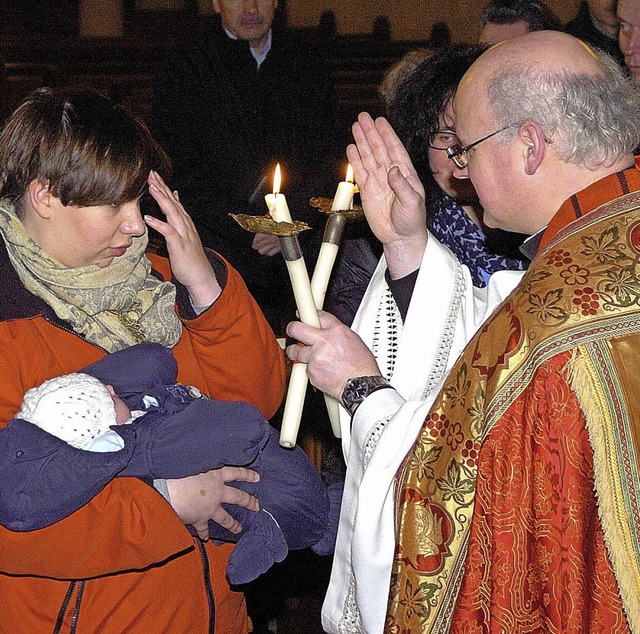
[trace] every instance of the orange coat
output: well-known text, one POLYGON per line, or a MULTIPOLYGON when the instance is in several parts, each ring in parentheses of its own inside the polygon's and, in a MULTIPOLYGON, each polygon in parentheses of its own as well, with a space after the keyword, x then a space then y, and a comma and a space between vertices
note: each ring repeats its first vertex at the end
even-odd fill
MULTIPOLYGON (((191 536, 175 512, 154 489, 134 478, 117 478, 80 510, 48 528, 19 534, 0 527, 0 633, 52 632, 66 596, 70 591, 61 631, 66 633, 77 610, 77 633, 164 632, 174 634, 196 634, 209 632, 209 598, 203 567, 209 567, 215 601, 215 633, 220 634, 242 634, 248 628, 243 593, 232 591, 225 578, 225 567, 232 546, 203 545, 191 536)), ((270 328, 236 271, 227 266, 228 277, 222 294, 212 307, 194 319, 183 319, 183 337, 174 350, 179 366, 178 381, 196 386, 216 398, 247 401, 259 407, 269 419, 280 404, 284 388, 284 359, 270 328)), ((0 273, 4 284, 0 301, 0 425, 4 426, 18 409, 25 390, 55 376, 76 371, 105 355, 104 351, 52 322, 58 321, 48 307, 28 293, 19 282, 0 245, 0 273)), ((150 256, 156 271, 168 279, 171 273, 166 259, 150 256)))

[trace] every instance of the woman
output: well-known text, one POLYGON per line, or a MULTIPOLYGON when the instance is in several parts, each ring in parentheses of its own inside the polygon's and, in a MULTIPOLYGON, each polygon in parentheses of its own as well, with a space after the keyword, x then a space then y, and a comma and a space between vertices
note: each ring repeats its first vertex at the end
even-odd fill
MULTIPOLYGON (((143 126, 107 99, 94 92, 41 89, 28 96, 0 132, 0 266, 4 287, 0 300, 0 426, 16 413, 24 392, 45 380, 74 371, 112 352, 146 340, 172 347, 179 366, 178 380, 221 399, 246 401, 258 406, 269 419, 280 403, 284 387, 283 359, 270 328, 236 272, 214 253, 205 253, 190 218, 157 172, 167 170, 168 159, 143 126), (170 261, 146 253, 147 224, 165 237, 170 261), (164 220, 140 215, 140 200, 146 187, 164 215, 164 220)), ((155 489, 135 478, 115 478, 85 506, 48 528, 19 534, 0 527, 0 611, 5 631, 213 632, 246 632, 244 597, 230 588, 224 573, 230 549, 193 538, 185 523, 206 540, 210 519, 237 533, 240 525, 221 507, 222 502, 257 509, 255 498, 224 484, 233 480, 255 480, 254 472, 234 466, 179 480, 155 481, 155 489), (170 497, 174 511, 158 491, 170 497)), ((19 463, 30 458, 28 445, 17 451, 2 446, 3 459, 19 463)))
POLYGON ((441 50, 432 56, 410 57, 389 74, 381 89, 385 100, 388 119, 404 144, 425 187, 428 196, 427 209, 427 226, 430 232, 453 251, 461 263, 468 266, 475 286, 484 287, 493 272, 506 269, 524 270, 527 260, 515 249, 525 237, 489 229, 482 224, 482 210, 470 179, 458 179, 454 177, 455 165, 447 156, 446 149, 457 141, 454 115, 451 104, 459 81, 485 48, 473 45, 455 45, 441 50), (505 255, 515 250, 515 255, 505 255))
MULTIPOLYGON (((460 79, 484 49, 473 45, 455 45, 438 50, 435 54, 425 50, 411 52, 387 73, 380 90, 385 102, 388 119, 405 146, 427 193, 427 227, 432 234, 453 251, 461 263, 469 268, 474 285, 484 287, 493 272, 505 269, 524 270, 528 261, 516 251, 524 236, 489 230, 482 223, 482 213, 471 181, 454 179, 455 164, 447 157, 446 148, 457 142, 451 102, 460 79)), ((327 296, 326 309, 350 325, 377 263, 375 239, 358 238, 344 243, 327 296)))

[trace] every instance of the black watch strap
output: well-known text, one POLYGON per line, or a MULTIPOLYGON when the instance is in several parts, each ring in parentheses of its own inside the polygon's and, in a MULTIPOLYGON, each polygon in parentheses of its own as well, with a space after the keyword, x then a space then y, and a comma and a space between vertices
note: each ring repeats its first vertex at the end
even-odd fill
POLYGON ((390 388, 391 386, 385 378, 379 375, 374 376, 366 376, 356 377, 348 380, 342 393, 341 400, 342 404, 352 417, 357 408, 370 394, 381 389, 390 388))

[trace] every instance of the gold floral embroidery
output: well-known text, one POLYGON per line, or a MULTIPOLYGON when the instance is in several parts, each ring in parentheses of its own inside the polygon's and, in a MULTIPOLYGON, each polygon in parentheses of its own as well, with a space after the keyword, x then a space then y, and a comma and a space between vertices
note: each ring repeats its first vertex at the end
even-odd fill
POLYGON ((465 498, 473 493, 475 489, 475 483, 473 479, 466 477, 460 465, 454 460, 449 465, 446 477, 437 479, 438 488, 442 491, 444 501, 452 499, 460 505, 464 505, 467 501, 465 498))
POLYGON ((567 319, 568 315, 566 311, 560 306, 560 302, 563 298, 563 291, 560 289, 554 289, 549 291, 542 297, 538 294, 533 294, 529 295, 529 302, 532 306, 526 310, 527 312, 534 315, 541 323, 545 324, 553 321, 561 323, 567 319))
POLYGON ((458 406, 465 407, 465 399, 471 385, 468 379, 468 370, 465 363, 456 374, 456 379, 455 384, 449 387, 445 391, 445 395, 450 401, 452 407, 454 408, 458 406))
POLYGON ((584 236, 580 240, 583 246, 582 255, 588 258, 594 258, 598 264, 610 264, 624 259, 625 255, 622 250, 623 246, 618 243, 620 237, 618 227, 612 226, 603 231, 598 237, 584 236))

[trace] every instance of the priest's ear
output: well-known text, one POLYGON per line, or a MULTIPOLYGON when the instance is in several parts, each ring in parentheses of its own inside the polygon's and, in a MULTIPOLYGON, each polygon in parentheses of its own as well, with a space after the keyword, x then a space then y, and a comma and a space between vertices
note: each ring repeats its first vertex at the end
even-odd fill
POLYGON ((546 154, 547 148, 547 144, 551 142, 546 136, 541 126, 536 121, 528 120, 519 126, 518 131, 518 136, 524 147, 524 167, 526 175, 534 175, 542 163, 546 154))

